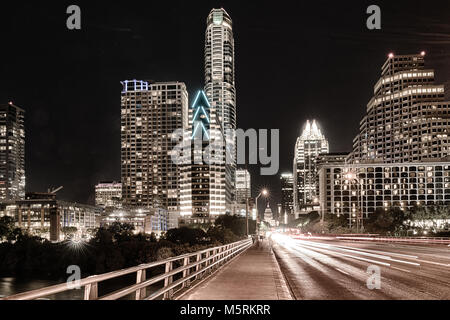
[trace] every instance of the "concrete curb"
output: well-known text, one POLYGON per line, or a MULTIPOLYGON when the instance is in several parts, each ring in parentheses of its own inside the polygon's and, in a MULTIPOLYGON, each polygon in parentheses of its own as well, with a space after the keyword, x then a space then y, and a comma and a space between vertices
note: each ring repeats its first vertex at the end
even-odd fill
POLYGON ((277 293, 280 299, 278 300, 297 300, 295 296, 287 278, 283 272, 280 265, 278 261, 278 258, 276 253, 272 246, 271 247, 271 254, 273 259, 274 269, 274 275, 277 286, 277 293))

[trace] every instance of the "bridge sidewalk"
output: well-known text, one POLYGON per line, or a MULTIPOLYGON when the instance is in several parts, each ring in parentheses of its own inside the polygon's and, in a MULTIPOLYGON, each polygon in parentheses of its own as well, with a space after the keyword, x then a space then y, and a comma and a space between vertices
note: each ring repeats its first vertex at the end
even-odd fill
POLYGON ((268 240, 264 240, 250 248, 245 252, 220 270, 209 279, 179 297, 180 300, 292 300, 291 295, 271 248, 268 240))

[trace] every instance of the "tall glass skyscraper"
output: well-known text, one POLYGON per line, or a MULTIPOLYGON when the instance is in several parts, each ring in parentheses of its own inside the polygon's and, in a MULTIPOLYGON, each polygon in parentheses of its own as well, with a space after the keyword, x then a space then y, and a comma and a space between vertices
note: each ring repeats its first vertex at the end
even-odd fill
POLYGON ((293 164, 294 180, 294 211, 298 212, 303 205, 311 205, 318 202, 319 189, 317 167, 317 159, 319 154, 328 153, 329 151, 329 147, 328 142, 314 119, 312 123, 308 120, 301 135, 297 140, 295 147, 295 152, 293 164))
POLYGON ((172 159, 171 154, 178 143, 172 136, 176 130, 188 128, 188 95, 185 84, 181 82, 173 82, 155 83, 138 80, 128 80, 122 82, 123 88, 121 96, 121 171, 123 204, 127 206, 156 208, 161 207, 166 209, 171 213, 179 212, 179 198, 180 168, 172 159))
POLYGON ((222 123, 224 129, 236 129, 236 96, 235 83, 234 60, 234 40, 232 28, 232 21, 227 12, 223 9, 213 9, 210 13, 207 19, 207 26, 205 40, 205 92, 212 107, 216 109, 219 121, 222 123))
POLYGON ((182 224, 201 223, 213 222, 218 216, 227 213, 227 203, 230 197, 230 186, 225 178, 229 175, 225 161, 225 138, 221 125, 218 121, 215 110, 210 104, 204 92, 199 90, 189 111, 189 120, 190 128, 185 133, 184 141, 185 145, 181 170, 181 215, 183 219, 182 224))
POLYGON ((245 169, 238 169, 236 172, 236 202, 239 203, 246 203, 247 199, 251 197, 251 177, 249 171, 245 169))
POLYGON ((0 200, 12 200, 25 198, 25 140, 24 117, 25 111, 11 102, 0 106, 0 200))
POLYGON ((226 10, 222 9, 213 9, 208 16, 207 21, 207 27, 205 37, 205 92, 212 108, 217 115, 218 122, 220 123, 226 136, 227 146, 227 151, 231 155, 232 163, 228 164, 230 174, 226 178, 231 186, 231 197, 227 204, 227 209, 229 209, 232 201, 235 197, 236 156, 235 153, 236 140, 234 132, 236 128, 236 98, 235 79, 234 56, 234 39, 232 27, 232 21, 226 10), (231 134, 226 133, 231 129, 231 134))
POLYGON ((282 201, 281 205, 282 205, 281 213, 283 216, 286 214, 288 215, 293 214, 293 191, 294 179, 292 173, 285 173, 281 175, 280 181, 281 183, 282 201))
POLYGON ((368 104, 366 114, 360 123, 360 132, 353 142, 353 151, 350 157, 351 162, 372 162, 395 163, 431 161, 447 161, 450 153, 450 122, 449 118, 450 102, 445 100, 444 85, 437 85, 434 80, 435 74, 434 70, 425 67, 425 51, 418 54, 406 55, 395 55, 391 53, 381 69, 381 76, 374 88, 374 95, 368 104))

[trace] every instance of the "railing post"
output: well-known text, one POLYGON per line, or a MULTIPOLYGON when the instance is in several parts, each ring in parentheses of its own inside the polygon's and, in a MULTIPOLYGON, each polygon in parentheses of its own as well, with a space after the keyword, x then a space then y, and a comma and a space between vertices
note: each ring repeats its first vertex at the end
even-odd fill
POLYGON ((222 259, 224 255, 223 252, 223 246, 221 246, 219 250, 219 254, 220 253, 218 257, 219 261, 220 259, 219 266, 222 265, 223 265, 223 261, 222 259))
MULTIPOLYGON (((165 273, 172 271, 173 266, 173 262, 171 261, 172 262, 167 262, 165 266, 165 273)), ((173 276, 168 276, 170 277, 166 277, 164 281, 164 287, 165 287, 169 286, 172 282, 173 278, 173 276)), ((164 300, 171 299, 173 292, 173 290, 169 290, 168 292, 164 293, 164 300)))
MULTIPOLYGON (((203 254, 199 253, 198 252, 196 260, 197 264, 195 270, 197 273, 200 270, 201 266, 202 265, 197 262, 201 261, 202 255, 203 254)), ((201 273, 196 275, 196 280, 202 279, 201 278, 201 273)))
MULTIPOLYGON (((144 269, 137 271, 136 283, 138 284, 145 281, 146 279, 146 270, 144 269)), ((146 288, 141 288, 143 289, 138 289, 136 292, 136 300, 140 300, 146 297, 146 288)))
POLYGON ((96 300, 98 297, 98 283, 96 282, 94 283, 88 284, 85 286, 84 295, 84 300, 96 300))
MULTIPOLYGON (((190 256, 185 258, 184 257, 183 265, 185 268, 188 264, 189 265, 190 260, 190 256)), ((182 284, 182 288, 189 287, 190 285, 190 279, 188 279, 182 284)), ((185 269, 183 272, 183 278, 186 278, 190 273, 190 269, 185 269)))
POLYGON ((206 253, 206 262, 205 267, 206 271, 205 269, 205 274, 206 274, 211 270, 207 267, 210 265, 210 261, 209 259, 210 255, 210 251, 209 249, 206 253))
POLYGON ((228 247, 226 244, 225 247, 224 245, 222 249, 223 253, 223 264, 226 264, 228 255, 227 249, 228 247))

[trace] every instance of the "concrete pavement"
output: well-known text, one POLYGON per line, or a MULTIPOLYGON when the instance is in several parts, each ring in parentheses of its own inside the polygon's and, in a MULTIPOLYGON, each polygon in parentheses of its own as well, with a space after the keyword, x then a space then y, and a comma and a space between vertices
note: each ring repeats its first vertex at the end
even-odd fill
POLYGON ((181 300, 291 300, 292 298, 288 288, 269 243, 268 240, 263 240, 249 249, 208 279, 183 295, 178 298, 181 300))

